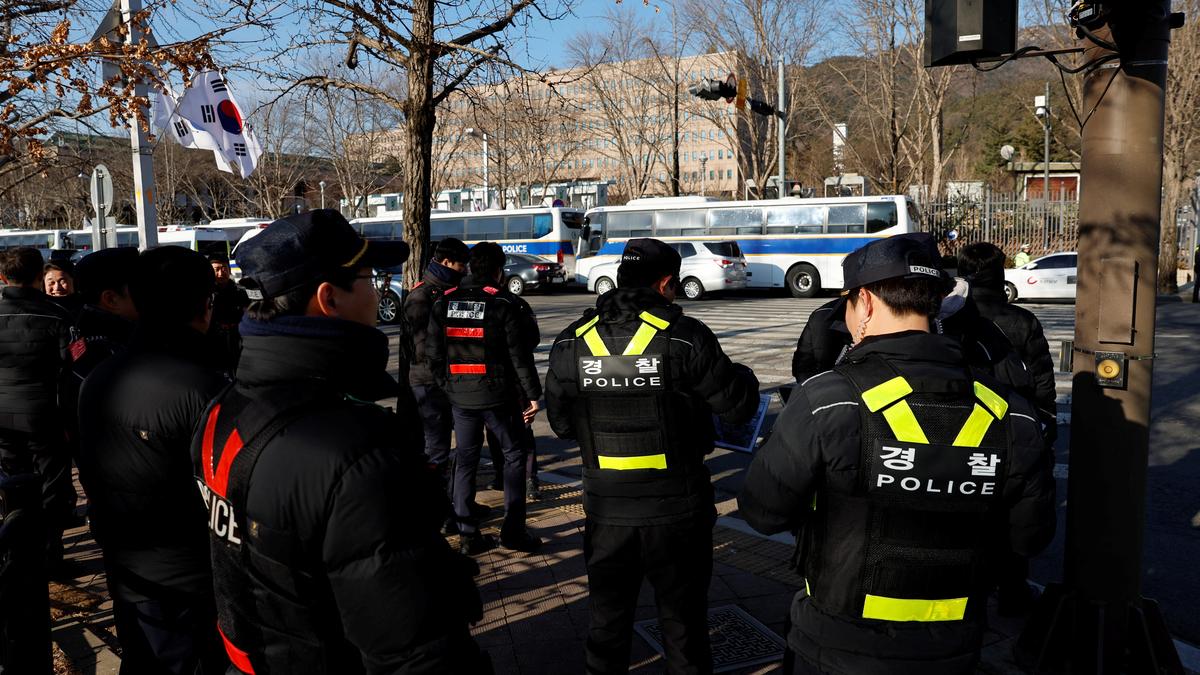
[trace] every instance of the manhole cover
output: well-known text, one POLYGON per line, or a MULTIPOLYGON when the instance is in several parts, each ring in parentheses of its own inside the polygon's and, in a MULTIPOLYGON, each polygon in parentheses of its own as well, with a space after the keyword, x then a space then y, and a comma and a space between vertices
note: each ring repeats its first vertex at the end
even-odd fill
MULTIPOLYGON (((708 623, 713 661, 714 673, 728 672, 756 665, 780 661, 784 655, 785 642, 773 632, 736 605, 727 605, 708 609, 708 623)), ((660 655, 664 652, 660 627, 657 619, 636 622, 635 629, 660 655)))

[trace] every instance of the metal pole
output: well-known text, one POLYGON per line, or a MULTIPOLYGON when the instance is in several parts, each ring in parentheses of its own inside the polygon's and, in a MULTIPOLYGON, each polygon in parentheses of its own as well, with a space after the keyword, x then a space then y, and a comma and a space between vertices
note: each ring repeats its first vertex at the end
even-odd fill
POLYGON ((483 180, 484 202, 484 210, 490 208, 489 174, 488 147, 488 134, 484 131, 482 134, 483 158, 483 180))
POLYGON ((702 192, 702 196, 706 196, 706 188, 707 174, 706 169, 707 157, 702 157, 700 160, 701 170, 702 192))
POLYGON ((1050 199, 1050 148, 1051 128, 1049 91, 1049 83, 1045 83, 1045 101, 1043 121, 1044 125, 1044 172, 1043 193, 1044 199, 1047 203, 1046 207, 1047 211, 1046 221, 1048 224, 1049 219, 1048 208, 1048 203, 1050 199))
MULTIPOLYGON (((134 195, 140 249, 145 250, 157 246, 157 215, 153 192, 154 186, 153 149, 148 143, 145 132, 136 117, 130 117, 129 124, 133 167, 134 195)), ((132 22, 131 18, 142 10, 141 0, 121 0, 122 21, 128 26, 127 37, 127 44, 134 45, 138 44, 142 37, 142 31, 132 22)), ((148 98, 148 85, 140 79, 134 85, 134 95, 140 98, 148 98)), ((143 108, 147 120, 149 119, 148 112, 143 108)))
MULTIPOLYGON (((1107 24, 1094 31, 1099 37, 1118 46, 1120 57, 1086 71, 1083 108, 1093 111, 1083 131, 1077 295, 1071 416, 1088 422, 1071 427, 1063 584, 1050 585, 1021 637, 1017 653, 1038 672, 1103 673, 1183 673, 1178 655, 1155 602, 1141 598, 1142 559, 1155 329, 1156 282, 1160 231, 1165 86, 1168 54, 1170 0, 1112 4, 1107 24)), ((1085 59, 1090 62, 1112 53, 1086 40, 1085 59)))
POLYGON ((778 198, 786 197, 785 162, 786 112, 784 61, 781 57, 778 63, 778 103, 776 110, 778 121, 778 171, 779 175, 778 198))

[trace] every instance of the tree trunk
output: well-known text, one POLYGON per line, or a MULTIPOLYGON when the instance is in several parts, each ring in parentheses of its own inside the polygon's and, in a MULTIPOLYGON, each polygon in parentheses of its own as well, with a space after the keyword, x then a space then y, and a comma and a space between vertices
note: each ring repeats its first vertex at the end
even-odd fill
POLYGON ((432 164, 431 160, 435 115, 433 103, 433 78, 436 49, 434 42, 434 0, 414 0, 412 12, 412 45, 409 51, 407 75, 407 97, 405 113, 405 125, 407 140, 402 184, 404 195, 403 211, 404 237, 410 247, 410 255, 405 270, 406 287, 412 288, 420 281, 429 256, 430 240, 431 183, 432 164))
POLYGON ((1178 289, 1177 276, 1178 254, 1178 231, 1176 219, 1183 187, 1178 163, 1181 158, 1168 153, 1163 169, 1163 210, 1161 216, 1161 234, 1159 247, 1158 292, 1166 294, 1176 293, 1178 289))

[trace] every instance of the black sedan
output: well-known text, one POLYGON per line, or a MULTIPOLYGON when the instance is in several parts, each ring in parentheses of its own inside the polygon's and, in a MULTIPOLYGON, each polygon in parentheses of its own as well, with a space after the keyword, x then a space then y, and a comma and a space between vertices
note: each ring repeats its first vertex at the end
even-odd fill
POLYGON ((550 262, 532 255, 516 253, 509 253, 506 257, 504 272, 506 289, 515 295, 522 295, 526 290, 541 288, 548 292, 556 285, 565 285, 566 277, 562 264, 550 262))

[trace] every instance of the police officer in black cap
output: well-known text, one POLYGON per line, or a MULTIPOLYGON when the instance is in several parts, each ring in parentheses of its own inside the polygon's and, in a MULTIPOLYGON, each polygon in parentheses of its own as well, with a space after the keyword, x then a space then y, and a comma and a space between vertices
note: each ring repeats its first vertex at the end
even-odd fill
POLYGON ((379 298, 373 269, 400 265, 409 254, 405 243, 363 240, 337 211, 320 209, 276 221, 238 251, 250 303, 240 329, 243 341, 236 381, 205 410, 191 449, 196 479, 208 513, 218 624, 231 662, 239 673, 482 673, 491 668, 469 635, 468 622, 481 617, 473 561, 451 550, 439 530, 448 507, 444 491, 426 461, 416 415, 408 405, 398 414, 372 403, 397 393, 398 383, 387 374, 388 338, 374 327, 379 298))
POLYGON ((752 460, 739 499, 740 513, 761 533, 798 530, 798 559, 807 585, 793 603, 788 641, 795 673, 971 673, 978 662, 995 562, 1006 548, 1031 556, 1049 544, 1054 532, 1054 484, 1035 411, 1029 402, 968 366, 958 340, 930 332, 930 317, 938 311, 945 284, 930 236, 906 236, 876 241, 847 256, 843 264, 848 296, 845 318, 855 343, 837 367, 807 380, 792 396, 767 443, 752 460))
POLYGON ((707 627, 707 595, 712 569, 712 528, 716 517, 710 475, 702 459, 714 448, 713 413, 734 424, 751 419, 759 403, 758 382, 750 370, 729 361, 712 332, 702 323, 685 315, 673 302, 679 289, 680 255, 657 239, 629 240, 618 269, 618 288, 605 294, 559 336, 552 349, 546 387, 549 422, 558 437, 578 440, 582 452, 585 523, 585 561, 588 568, 591 622, 586 648, 587 673, 623 673, 628 671, 634 611, 643 577, 654 586, 669 673, 705 673, 712 669, 707 627))

